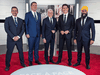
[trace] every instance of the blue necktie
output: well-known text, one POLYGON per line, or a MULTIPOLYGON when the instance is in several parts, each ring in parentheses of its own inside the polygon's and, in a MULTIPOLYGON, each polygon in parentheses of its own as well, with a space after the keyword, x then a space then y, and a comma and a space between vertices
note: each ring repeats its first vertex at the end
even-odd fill
POLYGON ((15 18, 15 24, 17 28, 18 25, 18 23, 15 16, 14 20, 15 18))
POLYGON ((37 22, 36 14, 34 11, 35 19, 37 22))

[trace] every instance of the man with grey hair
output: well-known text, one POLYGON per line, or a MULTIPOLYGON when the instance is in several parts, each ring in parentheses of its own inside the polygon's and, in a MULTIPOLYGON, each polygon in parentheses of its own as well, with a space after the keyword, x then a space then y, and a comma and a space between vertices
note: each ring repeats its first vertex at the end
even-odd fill
POLYGON ((48 53, 49 43, 50 45, 50 62, 55 63, 52 58, 53 58, 54 47, 55 37, 55 33, 57 30, 57 23, 56 18, 53 17, 53 10, 52 9, 48 9, 48 17, 47 17, 44 19, 43 20, 42 32, 42 36, 45 47, 45 56, 46 64, 49 64, 48 59, 48 53))

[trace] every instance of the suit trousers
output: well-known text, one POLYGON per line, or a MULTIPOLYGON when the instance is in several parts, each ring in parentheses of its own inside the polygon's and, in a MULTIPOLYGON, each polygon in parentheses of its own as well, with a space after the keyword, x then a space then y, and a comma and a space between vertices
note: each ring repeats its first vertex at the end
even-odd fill
POLYGON ((38 54, 39 47, 40 37, 30 37, 28 40, 29 52, 28 51, 29 58, 28 56, 29 61, 33 61, 33 50, 34 48, 34 53, 35 61, 37 61, 39 57, 38 54))
POLYGON ((16 46, 18 50, 20 59, 20 63, 23 64, 24 63, 23 50, 22 46, 23 47, 22 45, 22 41, 21 40, 19 41, 14 42, 16 41, 11 42, 13 41, 9 42, 11 41, 7 41, 7 46, 6 59, 6 66, 8 66, 9 68, 10 64, 11 58, 14 47, 16 44, 16 46))
POLYGON ((63 47, 65 42, 66 42, 66 46, 68 51, 68 61, 71 62, 72 58, 71 45, 71 38, 69 39, 67 39, 65 34, 63 35, 60 34, 59 41, 59 54, 58 61, 61 61, 62 57, 63 47))
POLYGON ((54 45, 55 39, 51 37, 50 41, 46 43, 45 44, 45 60, 48 61, 48 53, 49 43, 50 45, 50 60, 52 60, 53 56, 54 49, 54 45))
POLYGON ((89 65, 90 55, 90 40, 86 41, 84 41, 83 42, 82 37, 80 41, 77 41, 77 46, 78 54, 77 55, 78 59, 77 60, 79 64, 81 61, 82 51, 82 49, 84 46, 85 56, 86 61, 85 59, 86 62, 86 65, 89 65))

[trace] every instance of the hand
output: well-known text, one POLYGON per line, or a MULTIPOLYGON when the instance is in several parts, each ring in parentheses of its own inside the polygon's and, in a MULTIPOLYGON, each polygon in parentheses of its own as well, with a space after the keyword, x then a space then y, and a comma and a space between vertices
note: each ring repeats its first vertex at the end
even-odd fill
POLYGON ((55 30, 52 30, 53 35, 55 32, 55 30))
POLYGON ((46 39, 43 39, 43 42, 46 43, 46 39))
POLYGON ((92 39, 90 42, 90 44, 91 46, 94 42, 92 39))
POLYGON ((76 38, 74 41, 75 44, 77 44, 76 38))
POLYGON ((30 35, 28 34, 25 36, 28 38, 30 38, 30 35))
POLYGON ((64 31, 61 31, 61 34, 64 35, 64 31))
POLYGON ((42 37, 42 34, 39 36, 42 37))
POLYGON ((19 37, 17 36, 15 36, 13 40, 16 41, 18 41, 19 37))
POLYGON ((65 34, 68 34, 70 32, 67 30, 66 29, 65 34))

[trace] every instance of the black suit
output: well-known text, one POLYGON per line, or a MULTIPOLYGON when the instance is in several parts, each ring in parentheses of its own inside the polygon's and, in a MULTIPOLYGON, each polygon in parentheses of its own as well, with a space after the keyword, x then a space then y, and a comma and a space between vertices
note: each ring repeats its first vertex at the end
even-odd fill
POLYGON ((54 34, 50 31, 54 30, 57 31, 57 23, 56 18, 53 18, 53 24, 50 23, 49 18, 48 16, 47 19, 46 17, 43 21, 42 32, 42 38, 44 39, 45 38, 46 39, 45 48, 45 60, 48 61, 48 53, 49 43, 50 45, 50 60, 52 60, 54 49, 55 36, 55 32, 54 34))
POLYGON ((63 14, 59 16, 58 24, 59 28, 59 33, 60 31, 59 38, 59 54, 58 61, 61 61, 62 57, 62 53, 65 40, 66 42, 66 44, 68 52, 68 59, 69 57, 68 61, 71 62, 72 56, 71 49, 71 45, 72 31, 74 27, 75 21, 75 20, 73 15, 68 14, 67 20, 66 24, 63 20, 63 14), (70 32, 67 34, 62 35, 61 32, 61 31, 65 31, 67 30, 70 32))
POLYGON ((86 21, 83 27, 81 23, 81 18, 77 19, 76 22, 74 34, 74 39, 78 40, 77 41, 77 45, 78 55, 78 59, 77 60, 79 64, 81 61, 82 49, 83 45, 84 47, 86 58, 86 65, 89 65, 90 55, 90 40, 93 40, 94 42, 95 36, 95 31, 94 20, 92 18, 88 17, 87 17, 86 21), (90 38, 90 28, 92 32, 92 38, 90 38))
POLYGON ((10 64, 11 57, 15 44, 18 50, 20 59, 20 63, 23 64, 24 62, 23 54, 22 41, 22 36, 24 32, 24 27, 23 20, 19 18, 17 18, 18 24, 17 28, 15 24, 12 16, 8 17, 5 19, 5 25, 4 23, 5 27, 5 30, 7 34, 7 46, 6 59, 6 66, 8 66, 9 68, 10 64), (19 36, 21 38, 17 41, 14 41, 13 38, 15 36, 19 36))

